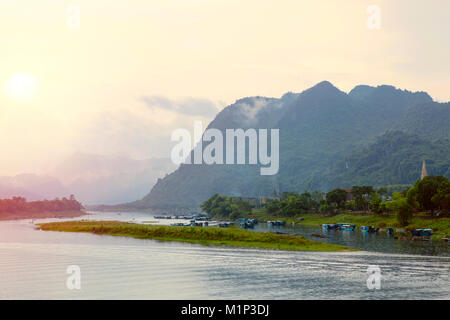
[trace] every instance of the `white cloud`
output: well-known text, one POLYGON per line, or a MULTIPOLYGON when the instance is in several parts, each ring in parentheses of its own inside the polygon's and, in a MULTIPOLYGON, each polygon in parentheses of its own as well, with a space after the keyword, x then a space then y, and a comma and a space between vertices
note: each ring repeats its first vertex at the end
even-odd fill
POLYGON ((213 117, 218 113, 219 109, 217 104, 207 99, 199 98, 186 98, 179 100, 173 100, 163 96, 145 96, 140 99, 151 109, 160 108, 191 116, 196 116, 213 117))

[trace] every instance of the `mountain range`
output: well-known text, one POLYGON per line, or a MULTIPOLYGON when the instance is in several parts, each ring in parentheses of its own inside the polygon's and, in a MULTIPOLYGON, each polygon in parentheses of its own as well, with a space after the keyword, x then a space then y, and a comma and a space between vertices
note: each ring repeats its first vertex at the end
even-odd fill
POLYGON ((300 192, 318 190, 326 191, 338 187, 348 187, 359 184, 379 186, 412 183, 420 177, 420 166, 425 159, 429 174, 450 175, 450 103, 437 103, 425 92, 413 92, 386 85, 376 86, 358 85, 348 93, 341 91, 326 80, 300 93, 286 93, 281 98, 251 97, 240 99, 220 112, 207 127, 222 130, 236 128, 255 128, 280 129, 280 168, 278 174, 271 176, 260 176, 258 165, 193 165, 183 164, 176 170, 157 182, 149 193, 140 200, 121 205, 116 208, 131 210, 148 210, 172 212, 198 209, 200 203, 216 193, 234 196, 251 197, 269 196, 286 191, 300 192))
POLYGON ((0 198, 10 198, 14 196, 21 196, 30 201, 66 197, 72 194, 85 205, 102 204, 114 204, 132 201, 146 195, 157 180, 177 167, 168 159, 156 158, 137 160, 121 156, 109 156, 77 152, 65 159, 45 175, 29 174, 21 174, 14 176, 8 176, 0 177, 0 198))

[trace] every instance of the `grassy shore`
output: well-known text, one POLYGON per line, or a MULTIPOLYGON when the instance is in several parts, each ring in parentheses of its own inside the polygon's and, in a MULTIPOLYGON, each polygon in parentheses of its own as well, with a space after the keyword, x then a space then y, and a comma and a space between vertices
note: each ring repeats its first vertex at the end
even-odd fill
POLYGON ((450 234, 450 218, 431 218, 424 213, 416 214, 407 226, 400 226, 397 221, 394 215, 379 215, 371 213, 354 213, 350 212, 338 214, 333 216, 314 213, 302 214, 290 218, 270 215, 263 209, 253 210, 251 217, 252 216, 263 222, 271 220, 284 220, 288 224, 305 225, 303 226, 317 227, 327 223, 348 223, 355 224, 359 226, 373 226, 382 228, 391 227, 405 229, 430 228, 433 229, 433 239, 440 239, 445 236, 450 234), (303 221, 299 219, 303 217, 303 221))
POLYGON ((114 221, 72 221, 68 222, 61 222, 38 224, 41 230, 51 231, 82 232, 104 235, 123 236, 144 239, 152 239, 156 240, 185 242, 206 245, 259 248, 264 249, 286 250, 295 251, 333 251, 354 250, 343 246, 308 240, 302 236, 284 235, 272 233, 265 233, 253 232, 236 228, 193 227, 160 226, 148 225, 144 225, 114 221))
POLYGON ((0 221, 9 220, 32 219, 56 218, 67 218, 83 216, 87 213, 83 211, 64 211, 60 212, 40 211, 35 212, 18 212, 4 213, 0 213, 0 221))

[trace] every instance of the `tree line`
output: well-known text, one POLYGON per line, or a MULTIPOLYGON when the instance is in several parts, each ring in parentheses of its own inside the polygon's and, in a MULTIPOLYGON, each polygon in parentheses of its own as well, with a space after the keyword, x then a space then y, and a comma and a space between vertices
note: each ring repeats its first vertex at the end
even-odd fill
MULTIPOLYGON (((291 192, 284 192, 279 197, 267 201, 263 206, 269 214, 284 217, 291 217, 299 214, 310 213, 322 213, 335 214, 348 211, 379 214, 395 214, 401 225, 406 225, 415 212, 428 212, 432 216, 450 213, 450 182, 445 176, 429 176, 417 181, 413 186, 400 191, 394 192, 389 197, 389 187, 376 188, 372 186, 352 186, 351 191, 351 198, 346 190, 339 188, 334 189, 326 193, 320 191, 299 193, 291 192)), ((201 204, 201 209, 212 217, 234 219, 250 214, 252 209, 255 205, 252 201, 244 200, 239 197, 232 197, 216 194, 201 204)))
POLYGON ((69 199, 65 198, 60 199, 35 201, 27 202, 26 198, 22 197, 14 197, 10 199, 0 199, 0 213, 31 212, 52 212, 75 211, 80 211, 83 207, 80 202, 79 203, 72 194, 69 199))

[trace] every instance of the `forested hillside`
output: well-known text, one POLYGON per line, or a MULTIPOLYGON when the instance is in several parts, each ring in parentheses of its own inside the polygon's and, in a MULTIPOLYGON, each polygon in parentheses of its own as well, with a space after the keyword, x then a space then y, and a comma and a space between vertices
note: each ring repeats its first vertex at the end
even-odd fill
POLYGON ((419 177, 421 164, 425 160, 431 174, 450 176, 450 107, 449 103, 436 103, 426 92, 412 92, 385 85, 376 87, 358 86, 348 93, 341 91, 326 80, 301 93, 287 93, 279 99, 259 97, 252 97, 241 99, 222 110, 208 127, 223 130, 227 128, 276 128, 280 130, 280 168, 278 174, 273 176, 260 176, 259 165, 183 165, 173 173, 158 181, 149 194, 141 200, 120 207, 131 209, 155 209, 170 211, 197 209, 200 203, 216 193, 232 196, 254 197, 270 195, 274 192, 316 190, 326 191, 336 187, 343 187, 358 184, 367 184, 375 186, 412 183, 419 177))

